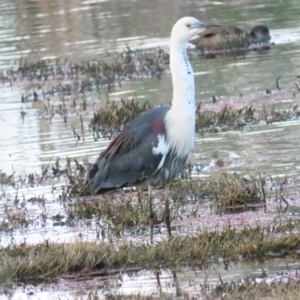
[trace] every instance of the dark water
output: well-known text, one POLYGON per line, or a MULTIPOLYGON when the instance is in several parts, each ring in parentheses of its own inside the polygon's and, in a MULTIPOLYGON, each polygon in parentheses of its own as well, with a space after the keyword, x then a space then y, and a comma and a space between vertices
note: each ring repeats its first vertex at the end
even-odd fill
MULTIPOLYGON (((256 51, 237 57, 218 57, 214 59, 193 58, 192 63, 195 71, 196 93, 196 100, 210 107, 213 94, 217 99, 217 106, 241 107, 248 104, 270 107, 274 104, 278 108, 286 108, 299 102, 299 96, 293 97, 293 83, 299 81, 296 77, 300 71, 300 52, 299 48, 300 34, 300 8, 298 0, 290 1, 252 1, 248 0, 234 1, 181 1, 152 0, 122 1, 117 0, 107 1, 2 1, 0 3, 0 69, 7 69, 17 64, 20 58, 29 60, 65 58, 73 62, 95 58, 105 58, 106 51, 123 51, 127 45, 132 48, 148 49, 159 46, 168 48, 170 29, 179 17, 192 15, 202 20, 211 22, 237 25, 249 31, 254 25, 264 23, 270 28, 272 40, 275 44, 269 51, 260 52, 256 51), (280 76, 280 91, 276 87, 276 80, 280 76), (271 97, 265 94, 266 89, 272 90, 271 97)), ((12 86, 3 84, 1 88, 0 101, 0 171, 10 174, 14 171, 22 175, 40 171, 42 165, 61 157, 63 162, 67 156, 82 161, 87 156, 91 162, 109 142, 101 139, 95 142, 87 126, 91 115, 78 106, 69 116, 67 126, 59 116, 50 121, 39 116, 38 111, 43 109, 44 103, 21 103, 21 95, 32 90, 32 87, 20 82, 12 86), (76 142, 73 136, 72 125, 80 132, 80 113, 83 117, 85 130, 85 141, 76 142), (26 114, 23 121, 20 116, 21 108, 26 114)), ((282 124, 278 123, 273 125, 262 124, 240 131, 212 134, 197 135, 194 153, 192 160, 208 166, 216 152, 225 159, 227 170, 244 173, 257 171, 280 176, 289 175, 299 179, 300 157, 299 122, 293 121, 282 124)), ((170 73, 166 72, 161 79, 147 79, 125 82, 122 86, 109 94, 109 98, 115 100, 135 94, 140 101, 149 101, 154 104, 170 103, 172 92, 170 73)), ((16 241, 20 242, 26 238, 28 242, 35 242, 58 235, 63 239, 73 238, 74 230, 55 228, 48 223, 47 232, 39 227, 16 233, 16 241)), ((42 194, 50 199, 47 203, 47 211, 53 215, 62 211, 60 205, 54 201, 50 189, 52 183, 47 186, 18 190, 26 198, 42 194)), ((10 190, 1 194, 0 211, 0 220, 3 216, 4 202, 10 204, 16 191, 10 190)), ((98 105, 106 99, 105 94, 93 93, 87 94, 89 106, 98 105)), ((150 287, 149 292, 156 288, 148 277, 138 274, 137 278, 150 287)), ((75 233, 83 231, 87 238, 94 238, 94 229, 78 229, 75 233)), ((28 204, 27 209, 32 210, 33 214, 39 214, 40 209, 33 205, 28 204)), ((9 243, 10 237, 0 233, 2 245, 9 243)), ((243 266, 245 274, 253 272, 259 268, 243 266)), ((55 105, 61 102, 59 98, 55 98, 50 101, 55 105)), ((291 189, 290 194, 298 196, 298 190, 291 189)), ((170 272, 165 272, 164 278, 171 278, 170 272)), ((234 277, 238 272, 232 270, 230 274, 234 277)), ((296 206, 291 214, 299 211, 296 206)), ((121 292, 117 287, 114 292, 121 292)))

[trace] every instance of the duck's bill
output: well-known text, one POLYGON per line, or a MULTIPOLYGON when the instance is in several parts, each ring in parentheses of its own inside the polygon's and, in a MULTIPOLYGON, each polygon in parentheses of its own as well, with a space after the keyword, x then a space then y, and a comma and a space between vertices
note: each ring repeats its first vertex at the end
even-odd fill
POLYGON ((211 28, 224 26, 221 24, 207 24, 206 28, 211 28))

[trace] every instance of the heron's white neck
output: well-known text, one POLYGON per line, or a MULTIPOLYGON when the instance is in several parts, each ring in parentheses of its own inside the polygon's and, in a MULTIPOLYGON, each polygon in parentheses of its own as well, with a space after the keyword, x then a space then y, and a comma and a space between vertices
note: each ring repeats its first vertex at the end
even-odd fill
POLYGON ((166 121, 165 121, 167 133, 167 138, 171 148, 175 152, 177 156, 185 157, 189 154, 193 147, 194 143, 195 119, 195 96, 194 77, 193 70, 188 60, 186 49, 186 45, 179 44, 171 38, 170 59, 170 67, 172 76, 173 88, 173 93, 172 106, 166 116, 166 121))

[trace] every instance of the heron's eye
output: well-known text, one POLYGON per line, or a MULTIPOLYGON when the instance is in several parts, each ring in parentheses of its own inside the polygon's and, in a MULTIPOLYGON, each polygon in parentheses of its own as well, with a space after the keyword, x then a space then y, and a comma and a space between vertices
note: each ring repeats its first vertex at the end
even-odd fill
POLYGON ((187 28, 191 28, 191 24, 189 22, 186 26, 187 28))

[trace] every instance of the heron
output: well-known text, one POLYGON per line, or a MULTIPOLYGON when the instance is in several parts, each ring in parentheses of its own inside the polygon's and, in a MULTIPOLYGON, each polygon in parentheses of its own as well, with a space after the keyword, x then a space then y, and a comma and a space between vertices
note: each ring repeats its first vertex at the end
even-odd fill
POLYGON ((150 243, 153 244, 153 235, 154 215, 152 207, 152 190, 153 186, 165 187, 165 196, 164 218, 169 236, 171 236, 171 226, 169 204, 169 183, 177 177, 184 167, 187 159, 194 145, 195 119, 195 90, 193 70, 187 55, 187 46, 190 39, 206 28, 207 24, 193 17, 183 17, 176 22, 171 31, 170 48, 170 66, 173 88, 172 106, 161 106, 150 109, 140 115, 124 127, 122 131, 112 140, 108 146, 99 156, 96 162, 89 171, 88 177, 91 182, 92 194, 101 194, 111 190, 126 187, 142 185, 148 185, 150 228, 150 243))

